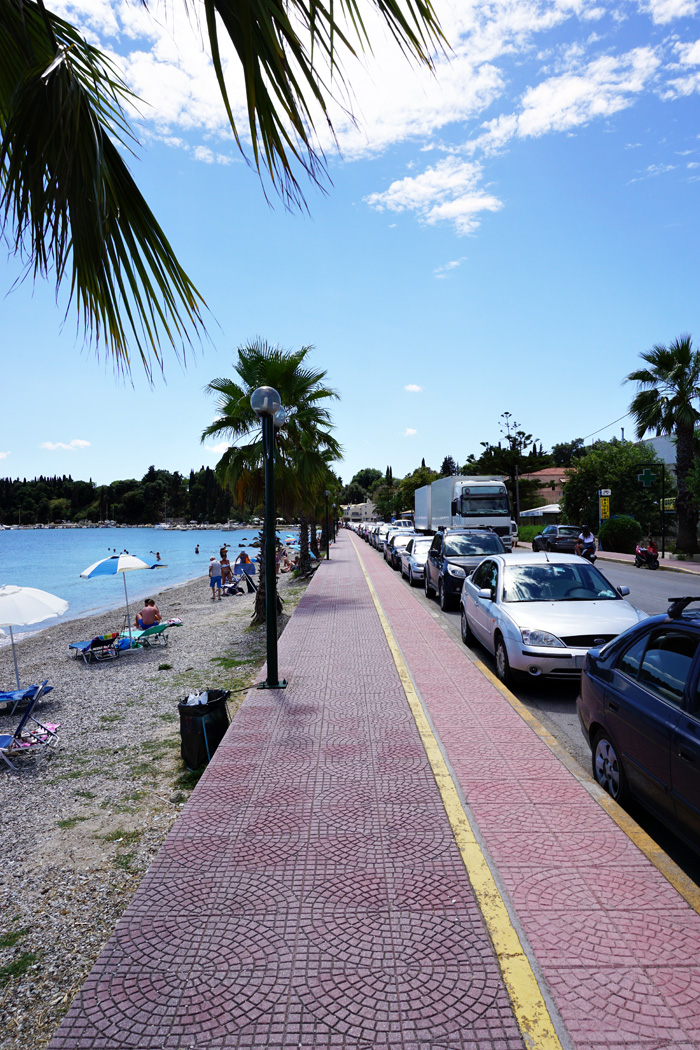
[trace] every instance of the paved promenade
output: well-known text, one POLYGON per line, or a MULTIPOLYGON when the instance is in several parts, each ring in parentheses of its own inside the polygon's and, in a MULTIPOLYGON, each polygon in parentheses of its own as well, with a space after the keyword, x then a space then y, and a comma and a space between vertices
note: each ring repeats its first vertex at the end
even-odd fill
POLYGON ((223 1050, 236 1047, 440 1050, 590 1050, 610 1047, 686 1050, 700 1046, 700 916, 609 815, 617 809, 585 776, 568 770, 504 692, 483 674, 377 555, 349 532, 341 532, 280 640, 279 673, 290 680, 287 690, 251 692, 51 1044, 52 1050, 223 1050))

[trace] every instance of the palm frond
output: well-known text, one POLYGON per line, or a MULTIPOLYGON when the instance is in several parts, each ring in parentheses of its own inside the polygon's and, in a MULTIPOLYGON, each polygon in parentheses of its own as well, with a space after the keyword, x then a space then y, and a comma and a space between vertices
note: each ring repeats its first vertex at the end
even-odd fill
POLYGON ((106 57, 86 43, 70 25, 31 0, 0 0, 0 226, 13 251, 33 269, 34 277, 56 271, 57 291, 69 279, 69 306, 74 300, 86 331, 98 348, 104 343, 118 368, 129 371, 133 345, 150 377, 154 363, 162 368, 162 341, 183 356, 194 335, 204 332, 201 311, 204 302, 178 261, 169 242, 131 176, 114 140, 130 149, 131 137, 121 105, 131 95, 106 57))

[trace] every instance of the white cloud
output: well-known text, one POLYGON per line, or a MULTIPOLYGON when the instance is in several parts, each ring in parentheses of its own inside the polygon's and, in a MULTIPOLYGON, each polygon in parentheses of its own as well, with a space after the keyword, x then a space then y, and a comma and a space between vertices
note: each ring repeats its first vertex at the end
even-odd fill
POLYGON ((640 5, 642 10, 650 13, 653 23, 662 25, 667 24, 677 18, 695 17, 698 7, 697 0, 646 0, 640 5))
POLYGON ((205 450, 213 455, 220 457, 228 450, 230 446, 227 442, 221 442, 215 445, 204 445, 205 450))
POLYGON ((408 384, 404 386, 404 390, 408 392, 415 393, 422 392, 423 388, 416 384, 408 384))
POLYGON ((91 442, 80 439, 73 439, 70 443, 58 442, 42 442, 39 447, 47 450, 54 451, 58 450, 73 451, 90 447, 91 442))
POLYGON ((503 204, 495 197, 479 187, 482 176, 481 165, 454 157, 447 157, 418 176, 405 178, 392 183, 385 192, 371 194, 365 199, 370 206, 382 211, 386 209, 396 212, 415 211, 426 224, 433 225, 441 221, 452 221, 458 233, 468 235, 480 225, 479 214, 484 211, 496 212, 503 204))
POLYGON ((0 460, 3 460, 7 458, 11 455, 11 452, 7 451, 8 452, 0 452, 0 460))
POLYGON ((404 437, 412 437, 416 435, 417 434, 417 430, 412 428, 406 428, 404 432, 404 437))
POLYGON ((458 259, 450 261, 437 268, 433 271, 433 274, 436 279, 446 279, 453 271, 459 267, 466 257, 462 257, 458 259))

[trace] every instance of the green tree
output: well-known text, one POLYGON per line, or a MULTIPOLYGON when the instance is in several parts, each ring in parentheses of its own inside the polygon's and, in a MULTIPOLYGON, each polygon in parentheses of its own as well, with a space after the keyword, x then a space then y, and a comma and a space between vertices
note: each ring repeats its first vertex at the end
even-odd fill
MULTIPOLYGON (((574 524, 587 524, 596 530, 598 522, 598 492, 602 487, 611 489, 610 515, 628 515, 640 522, 647 533, 659 533, 661 525, 659 505, 661 468, 662 462, 649 447, 613 439, 609 442, 601 442, 576 461, 576 467, 569 472, 561 502, 568 521, 574 524), (657 476, 657 484, 646 489, 637 478, 648 465, 657 476)), ((667 495, 673 495, 673 481, 667 477, 667 495)))
POLYGON ((551 455, 552 465, 558 467, 570 467, 574 465, 576 460, 586 453, 583 439, 578 438, 568 442, 559 443, 552 446, 551 455))
POLYGON ((499 424, 503 438, 495 445, 481 441, 483 452, 478 458, 471 453, 461 471, 467 475, 500 475, 506 479, 506 485, 512 502, 515 508, 517 492, 521 510, 530 508, 539 504, 539 484, 535 481, 520 480, 520 476, 538 471, 548 465, 551 459, 542 452, 541 445, 539 452, 531 435, 522 429, 520 424, 513 419, 511 413, 503 412, 499 424))
POLYGON ((459 468, 456 462, 452 456, 448 455, 443 460, 440 470, 440 477, 453 476, 457 475, 459 472, 459 468))
POLYGON ((698 507, 688 486, 688 477, 693 467, 694 455, 694 432, 700 417, 697 405, 700 394, 700 353, 693 348, 690 335, 683 334, 668 346, 656 345, 640 356, 647 366, 633 371, 626 377, 626 381, 637 383, 639 389, 630 406, 630 410, 635 418, 638 438, 642 438, 647 431, 653 430, 658 434, 674 435, 676 440, 676 478, 678 489, 677 506, 678 526, 677 549, 685 553, 693 554, 698 552, 698 507))
MULTIPOLYGON (((206 389, 217 396, 217 419, 203 432, 202 441, 211 437, 224 438, 234 442, 223 455, 216 468, 219 479, 230 487, 238 503, 251 499, 261 503, 264 496, 264 466, 260 420, 250 407, 250 396, 258 386, 273 386, 290 412, 286 425, 276 434, 275 495, 277 506, 291 514, 317 506, 322 480, 328 477, 330 459, 340 457, 341 449, 332 433, 333 427, 326 401, 337 398, 336 392, 324 385, 326 372, 310 368, 306 360, 313 348, 307 345, 296 351, 288 351, 259 339, 238 348, 238 359, 234 367, 238 381, 224 378, 215 379, 206 389)), ((264 622, 265 615, 264 552, 253 622, 264 622)))
POLYGON ((414 496, 415 490, 431 483, 439 477, 437 473, 425 465, 424 459, 422 465, 411 473, 406 475, 399 483, 396 504, 396 513, 414 508, 414 496))
MULTIPOLYGON (((80 317, 98 346, 103 342, 118 367, 130 368, 130 347, 134 347, 150 375, 153 361, 162 366, 161 340, 177 351, 202 329, 201 300, 123 161, 119 146, 132 151, 135 142, 123 108, 134 99, 110 60, 40 0, 0 0, 0 153, 2 226, 10 246, 26 258, 35 278, 54 273, 57 287, 66 282, 80 317)), ((229 73, 234 84, 242 73, 254 166, 266 172, 287 203, 303 204, 303 195, 295 172, 300 169, 318 183, 326 173, 323 154, 315 145, 315 119, 330 124, 329 105, 334 95, 348 99, 350 92, 343 75, 343 61, 370 45, 362 13, 378 14, 408 56, 430 66, 432 48, 443 38, 429 0, 348 0, 337 6, 302 0, 257 5, 236 0, 205 0, 204 7, 210 55, 236 143, 244 151, 228 95, 223 56, 231 43, 239 66, 229 73)))

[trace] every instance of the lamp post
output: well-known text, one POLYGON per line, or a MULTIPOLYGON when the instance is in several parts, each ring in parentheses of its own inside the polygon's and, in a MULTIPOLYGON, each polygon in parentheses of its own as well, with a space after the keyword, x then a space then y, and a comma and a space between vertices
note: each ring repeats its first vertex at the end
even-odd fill
POLYGON ((329 533, 329 511, 328 500, 330 496, 330 491, 325 489, 325 505, 326 527, 326 556, 328 561, 330 556, 329 548, 330 544, 329 533))
POLYGON ((281 426, 287 418, 281 407, 281 397, 273 387, 259 387, 252 394, 250 400, 251 408, 261 418, 265 482, 265 516, 264 531, 265 541, 266 629, 267 679, 258 686, 262 689, 286 688, 286 680, 279 681, 278 674, 277 634, 276 543, 276 520, 274 498, 274 439, 275 427, 281 412, 285 415, 277 425, 281 426))
POLYGON ((333 542, 336 542, 337 538, 337 507, 335 503, 332 504, 333 520, 333 542))

